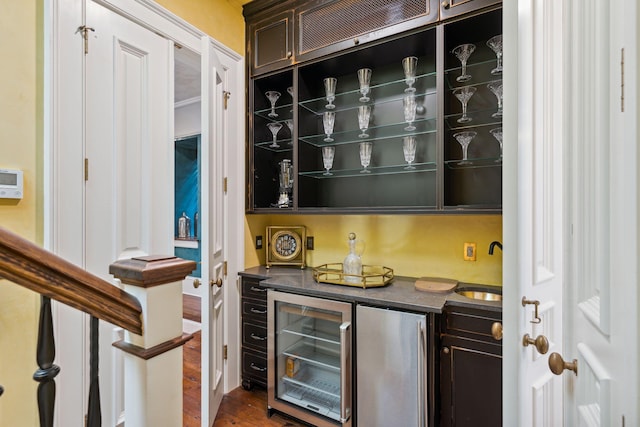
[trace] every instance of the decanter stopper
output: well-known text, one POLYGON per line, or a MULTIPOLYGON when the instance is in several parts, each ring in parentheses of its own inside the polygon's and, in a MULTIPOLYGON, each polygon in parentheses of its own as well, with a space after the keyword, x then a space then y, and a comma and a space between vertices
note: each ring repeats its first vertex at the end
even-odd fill
POLYGON ((352 231, 349 235, 348 245, 349 243, 349 252, 343 263, 344 282, 359 284, 362 282, 362 264, 361 257, 356 252, 356 235, 352 231))

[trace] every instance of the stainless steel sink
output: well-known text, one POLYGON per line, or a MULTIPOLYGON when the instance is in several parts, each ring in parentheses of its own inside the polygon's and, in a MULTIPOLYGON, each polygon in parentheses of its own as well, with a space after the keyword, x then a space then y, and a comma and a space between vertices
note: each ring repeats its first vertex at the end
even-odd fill
POLYGON ((454 291, 460 295, 472 299, 486 301, 502 301, 502 295, 501 290, 496 289, 492 289, 488 287, 477 286, 460 286, 454 291))

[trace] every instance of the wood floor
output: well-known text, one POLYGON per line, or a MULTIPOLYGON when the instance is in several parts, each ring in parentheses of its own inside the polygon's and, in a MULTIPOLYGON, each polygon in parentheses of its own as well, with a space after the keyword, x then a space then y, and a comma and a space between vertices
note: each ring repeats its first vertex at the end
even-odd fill
MULTIPOLYGON (((239 387, 224 396, 214 423, 213 427, 301 427, 305 425, 275 413, 270 419, 267 415, 267 394, 265 390, 255 388, 251 391, 247 391, 239 387)), ((201 395, 200 384, 201 332, 199 331, 183 346, 183 427, 201 427, 200 404, 201 395)), ((183 318, 200 322, 200 302, 199 298, 186 295, 183 298, 183 318)))

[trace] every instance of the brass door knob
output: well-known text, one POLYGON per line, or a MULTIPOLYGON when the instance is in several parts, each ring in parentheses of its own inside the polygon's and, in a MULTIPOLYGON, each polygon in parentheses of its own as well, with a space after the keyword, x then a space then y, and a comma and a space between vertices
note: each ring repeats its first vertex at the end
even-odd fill
POLYGON ((565 369, 568 370, 573 371, 576 376, 577 374, 577 359, 575 359, 571 362, 565 362, 560 354, 554 351, 549 357, 548 364, 551 371, 556 375, 561 375, 565 369))
POLYGON ((197 289, 201 284, 200 280, 198 279, 194 279, 193 282, 193 287, 197 289))
POLYGON ((534 339, 528 334, 524 334, 522 342, 524 347, 526 347, 529 345, 534 345, 537 350, 540 354, 546 354, 549 348, 549 343, 546 337, 542 335, 540 335, 534 339))
POLYGON ((491 329, 491 333, 494 339, 497 340, 502 340, 503 336, 503 327, 501 323, 499 322, 494 322, 492 325, 491 329))
POLYGON ((210 285, 213 287, 215 285, 220 288, 223 285, 222 278, 218 278, 215 282, 213 279, 210 281, 210 285))
POLYGON ((448 9, 450 6, 450 0, 445 0, 441 2, 441 6, 445 9, 448 9))

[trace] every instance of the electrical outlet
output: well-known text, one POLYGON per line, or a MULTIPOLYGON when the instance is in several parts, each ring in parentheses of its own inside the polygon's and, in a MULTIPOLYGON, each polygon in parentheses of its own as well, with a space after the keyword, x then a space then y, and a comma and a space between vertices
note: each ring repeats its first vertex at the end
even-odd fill
POLYGON ((257 250, 258 249, 262 249, 263 247, 263 237, 261 236, 256 236, 255 245, 257 250))
POLYGON ((476 243, 472 243, 466 242, 464 244, 464 248, 463 259, 466 261, 476 261, 476 243))
POLYGON ((306 249, 309 250, 314 250, 314 237, 312 236, 307 236, 306 239, 306 249))

